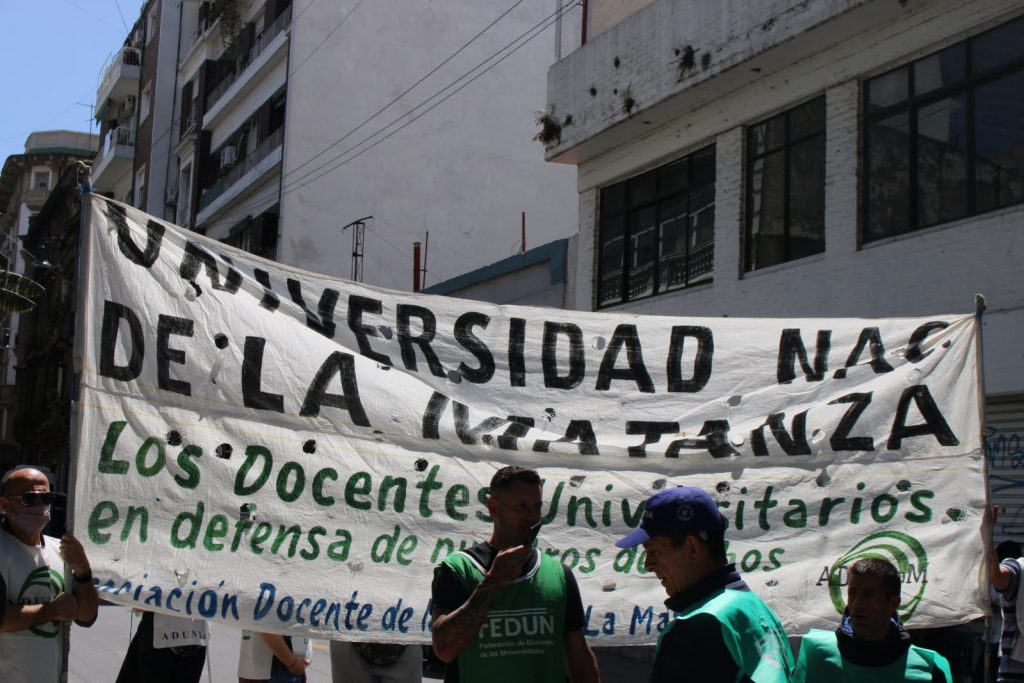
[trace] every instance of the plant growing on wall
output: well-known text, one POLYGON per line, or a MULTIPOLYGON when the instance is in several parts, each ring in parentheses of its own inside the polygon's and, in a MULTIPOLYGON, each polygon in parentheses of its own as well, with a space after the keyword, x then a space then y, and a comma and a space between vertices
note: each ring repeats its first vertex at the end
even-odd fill
POLYGON ((556 145, 560 142, 562 126, 561 122, 554 116, 553 112, 541 110, 536 112, 536 123, 540 126, 540 130, 536 134, 533 139, 541 142, 547 148, 556 145))
POLYGON ((626 115, 630 115, 637 106, 637 102, 632 93, 631 88, 629 86, 621 93, 622 110, 626 115))

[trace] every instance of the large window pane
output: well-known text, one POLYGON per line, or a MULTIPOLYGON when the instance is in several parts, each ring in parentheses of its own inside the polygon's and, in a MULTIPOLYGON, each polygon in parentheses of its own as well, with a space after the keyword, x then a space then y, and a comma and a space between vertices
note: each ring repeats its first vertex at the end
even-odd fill
POLYGON ((656 173, 652 172, 648 172, 627 181, 628 200, 630 205, 633 206, 648 202, 654 199, 656 192, 656 173))
POLYGON ((910 192, 909 187, 910 160, 909 155, 909 114, 903 113, 877 122, 869 127, 867 160, 868 170, 866 239, 877 239, 905 232, 909 229, 910 192))
POLYGON ((628 283, 630 299, 646 296, 654 292, 654 282, 657 242, 657 227, 656 218, 657 212, 655 207, 650 207, 631 213, 629 220, 629 228, 631 236, 628 283))
POLYGON ((625 220, 623 215, 602 219, 600 226, 600 241, 598 299, 600 305, 615 303, 622 301, 624 242, 624 226, 625 220))
POLYGON ((786 188, 785 153, 780 151, 753 162, 750 175, 750 188, 748 209, 749 213, 750 237, 748 248, 748 268, 753 269, 781 263, 786 260, 785 197, 786 188))
POLYGON ((711 183, 715 182, 715 147, 711 146, 696 152, 690 156, 690 184, 693 185, 711 183))
POLYGON ((825 97, 819 97, 813 100, 793 109, 790 118, 790 140, 797 140, 825 131, 825 97))
POLYGON ((602 190, 601 195, 601 214, 607 214, 617 212, 624 210, 626 206, 626 183, 619 183, 602 190))
POLYGON ((684 287, 686 283, 686 267, 688 216, 686 212, 686 199, 684 194, 662 203, 659 208, 660 236, 658 291, 663 292, 684 287))
POLYGON ((790 260, 823 252, 825 248, 824 235, 825 197, 823 178, 825 174, 825 136, 819 136, 795 145, 791 149, 789 198, 790 196, 790 214, 788 256, 790 260))
POLYGON ((601 190, 601 211, 598 240, 597 306, 607 306, 685 287, 696 281, 710 281, 713 269, 715 148, 713 144, 687 156, 601 190), (693 261, 695 252, 700 261, 693 261))
POLYGON ((1024 17, 1023 17, 971 39, 972 61, 972 72, 977 73, 997 67, 1024 56, 1024 17))
POLYGON ((921 95, 962 80, 966 74, 966 48, 963 42, 947 49, 914 62, 914 84, 915 94, 921 95))
POLYGON ((667 194, 675 194, 684 190, 687 183, 687 161, 685 158, 668 164, 658 169, 659 179, 659 195, 663 196, 667 194))
POLYGON ((786 140, 785 121, 785 115, 780 115, 749 128, 748 139, 749 155, 759 156, 772 151, 780 149, 784 146, 786 140))
POLYGON ((714 184, 691 188, 689 200, 689 215, 690 221, 687 278, 688 284, 710 281, 712 277, 714 254, 715 190, 714 184))
POLYGON ((898 104, 906 100, 908 96, 908 73, 907 68, 903 67, 873 79, 868 84, 868 105, 870 110, 877 110, 898 104))
POLYGON ((1024 70, 976 88, 974 117, 975 135, 975 167, 976 211, 985 211, 1018 202, 1024 201, 1024 70))
POLYGON ((966 95, 953 98, 946 98, 919 109, 917 119, 918 226, 927 226, 959 218, 967 214, 967 172, 966 95))

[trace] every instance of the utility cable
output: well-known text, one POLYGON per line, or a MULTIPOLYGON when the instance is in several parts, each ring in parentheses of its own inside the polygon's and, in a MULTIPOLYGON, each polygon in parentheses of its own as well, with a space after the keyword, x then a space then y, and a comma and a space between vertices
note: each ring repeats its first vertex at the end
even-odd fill
MULTIPOLYGON (((551 19, 546 25, 542 26, 531 36, 527 37, 523 42, 511 50, 454 90, 446 95, 426 109, 418 113, 400 126, 352 156, 343 160, 327 169, 324 173, 312 177, 316 172, 329 166, 349 152, 353 151, 407 116, 406 114, 396 119, 359 143, 351 147, 316 169, 308 172, 293 181, 281 194, 286 194, 299 189, 322 178, 377 146, 434 109, 467 87, 527 44, 555 22, 551 19)), ((421 106, 457 83, 459 79, 421 103, 421 106)), ((471 70, 459 78, 461 79, 473 72, 471 70)))

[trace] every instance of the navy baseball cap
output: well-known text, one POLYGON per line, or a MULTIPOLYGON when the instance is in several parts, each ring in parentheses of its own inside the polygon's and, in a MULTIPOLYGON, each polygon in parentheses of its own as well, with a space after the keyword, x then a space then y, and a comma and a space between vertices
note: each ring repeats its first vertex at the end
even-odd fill
POLYGON ((677 532, 710 532, 721 533, 724 529, 724 519, 712 497, 703 490, 695 487, 680 486, 657 492, 646 501, 645 510, 639 527, 617 542, 615 546, 622 548, 634 547, 648 541, 653 537, 661 535, 670 535, 677 532))

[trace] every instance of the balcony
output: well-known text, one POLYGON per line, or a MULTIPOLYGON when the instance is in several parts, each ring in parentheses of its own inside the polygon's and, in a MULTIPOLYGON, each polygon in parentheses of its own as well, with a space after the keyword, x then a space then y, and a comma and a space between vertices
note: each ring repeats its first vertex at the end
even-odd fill
POLYGON ((122 100, 129 95, 136 95, 138 91, 138 82, 140 77, 142 53, 140 49, 126 46, 109 58, 102 71, 102 75, 98 89, 96 101, 98 106, 110 99, 122 100))
POLYGON ((103 144, 93 164, 91 175, 92 184, 97 191, 104 192, 112 189, 117 180, 132 170, 135 148, 135 131, 128 127, 123 126, 109 131, 104 139, 103 144))
POLYGON ((559 119, 571 114, 573 125, 563 127, 560 139, 546 150, 547 160, 578 164, 614 148, 651 135, 651 131, 728 94, 742 90, 767 76, 842 42, 898 22, 909 13, 920 10, 878 0, 766 0, 756 3, 723 3, 718 0, 625 0, 587 0, 586 28, 575 39, 586 43, 576 49, 564 44, 567 28, 563 27, 562 57, 548 71, 548 107, 559 119))
POLYGON ((30 210, 36 211, 40 209, 46 201, 51 191, 47 188, 45 189, 32 189, 27 191, 24 195, 24 201, 28 206, 30 210))
POLYGON ((247 53, 238 59, 235 72, 221 80, 213 89, 207 99, 207 110, 203 119, 203 128, 208 129, 222 119, 222 114, 235 102, 243 91, 248 91, 250 85, 271 71, 286 55, 287 29, 291 21, 291 8, 289 7, 261 34, 254 39, 254 43, 247 53))
POLYGON ((284 126, 281 126, 256 146, 255 150, 234 166, 215 183, 204 191, 199 200, 196 221, 197 228, 234 200, 240 197, 246 189, 259 181, 280 165, 282 157, 281 150, 284 134, 284 126))

